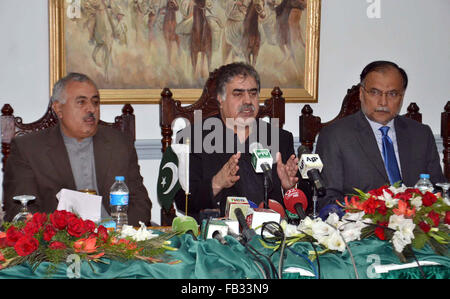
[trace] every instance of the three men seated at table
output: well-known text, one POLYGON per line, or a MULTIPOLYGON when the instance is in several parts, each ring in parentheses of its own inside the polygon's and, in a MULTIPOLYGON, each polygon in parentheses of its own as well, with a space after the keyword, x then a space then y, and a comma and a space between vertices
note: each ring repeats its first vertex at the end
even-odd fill
POLYGON ((318 138, 316 151, 320 156, 324 165, 322 173, 327 186, 326 196, 320 200, 320 207, 333 202, 337 199, 342 200, 345 195, 356 193, 355 187, 366 192, 384 185, 402 181, 407 187, 413 187, 418 180, 421 173, 429 173, 432 184, 446 181, 440 165, 439 156, 433 134, 429 126, 399 115, 408 82, 408 78, 406 72, 393 62, 385 61, 374 61, 365 67, 360 76, 360 92, 361 110, 332 124, 321 129, 318 138))
POLYGON ((6 163, 3 181, 3 192, 5 216, 5 221, 10 221, 20 211, 20 204, 13 200, 14 195, 33 195, 37 198, 27 206, 31 212, 41 212, 52 213, 58 206, 56 195, 62 188, 74 190, 81 190, 86 189, 95 190, 98 195, 102 196, 102 218, 107 218, 109 214, 109 191, 117 175, 124 176, 129 190, 128 221, 130 225, 138 226, 140 220, 150 226, 152 204, 140 174, 137 156, 133 140, 114 128, 98 125, 100 114, 100 95, 95 83, 85 75, 76 73, 71 73, 54 84, 52 99, 52 106, 59 120, 58 125, 48 129, 14 138, 11 143, 11 151, 6 163))
MULTIPOLYGON (((12 199, 14 195, 28 194, 36 196, 36 200, 28 205, 31 212, 54 212, 58 203, 55 195, 63 188, 75 190, 92 189, 102 196, 102 216, 107 218, 109 209, 109 191, 116 175, 124 175, 130 191, 128 214, 129 224, 137 226, 139 221, 150 224, 152 206, 140 172, 133 141, 114 129, 98 125, 100 110, 99 92, 94 82, 83 74, 71 73, 57 82, 53 88, 52 106, 59 119, 59 124, 52 128, 12 139, 10 154, 6 164, 3 182, 5 220, 10 222, 21 206, 12 199)), ((322 173, 327 186, 327 195, 319 200, 319 209, 354 192, 355 187, 366 191, 399 181, 408 186, 414 186, 421 173, 429 173, 433 184, 446 181, 442 171, 436 146, 431 129, 427 126, 399 115, 408 82, 407 73, 394 63, 386 61, 375 61, 366 66, 362 72, 360 90, 361 111, 337 121, 321 130, 318 139, 316 151, 322 159, 324 166, 322 173)), ((260 77, 253 67, 244 63, 232 63, 219 68, 217 78, 217 100, 220 106, 220 115, 208 118, 201 122, 201 136, 195 136, 195 124, 184 129, 180 134, 182 143, 184 137, 189 136, 191 140, 190 165, 190 196, 188 214, 197 218, 201 209, 219 208, 223 217, 227 196, 243 196, 258 205, 265 199, 264 175, 255 171, 251 163, 251 151, 255 146, 269 148, 275 157, 275 163, 270 171, 271 181, 267 194, 268 198, 282 203, 284 192, 296 186, 304 191, 307 197, 311 198, 310 185, 298 177, 298 157, 294 155, 293 137, 290 132, 256 118, 259 108, 260 77)), ((178 209, 185 211, 185 194, 181 189, 174 198, 178 209)))

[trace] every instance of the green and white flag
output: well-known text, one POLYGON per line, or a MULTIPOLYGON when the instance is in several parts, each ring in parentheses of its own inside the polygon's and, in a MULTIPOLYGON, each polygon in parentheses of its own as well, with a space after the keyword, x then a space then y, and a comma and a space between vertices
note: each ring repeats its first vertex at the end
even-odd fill
POLYGON ((173 203, 176 193, 182 188, 187 195, 189 192, 189 146, 186 144, 173 144, 167 148, 163 155, 160 166, 157 184, 157 191, 158 199, 161 205, 165 210, 169 210, 173 203))

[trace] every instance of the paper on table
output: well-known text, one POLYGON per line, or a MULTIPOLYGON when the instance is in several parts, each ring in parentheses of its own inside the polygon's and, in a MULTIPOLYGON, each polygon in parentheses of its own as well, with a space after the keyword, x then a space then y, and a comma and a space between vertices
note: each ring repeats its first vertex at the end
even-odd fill
POLYGON ((62 188, 56 195, 56 196, 59 201, 58 205, 57 210, 64 210, 75 213, 79 216, 84 220, 90 220, 96 223, 99 223, 101 219, 101 211, 102 197, 97 195, 93 195, 81 192, 71 190, 62 188))

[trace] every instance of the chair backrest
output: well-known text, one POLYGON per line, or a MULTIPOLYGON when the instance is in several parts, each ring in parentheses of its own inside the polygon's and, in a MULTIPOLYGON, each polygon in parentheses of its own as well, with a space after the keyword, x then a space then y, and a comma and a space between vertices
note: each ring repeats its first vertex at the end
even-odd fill
MULTIPOLYGON (((172 127, 173 122, 178 118, 186 118, 190 123, 194 123, 194 111, 201 110, 203 119, 220 114, 219 105, 217 98, 217 79, 218 69, 210 73, 199 99, 191 105, 181 107, 181 102, 172 98, 172 93, 169 88, 164 88, 161 94, 160 107, 159 111, 160 115, 160 123, 162 138, 162 153, 171 145, 173 132, 172 127)), ((271 98, 265 100, 263 104, 260 104, 259 110, 257 118, 267 117, 280 119, 278 125, 282 128, 285 122, 285 100, 282 96, 282 92, 279 87, 274 87, 271 93, 271 98)), ((161 225, 171 225, 172 219, 176 216, 174 206, 168 211, 161 207, 161 225)))
MULTIPOLYGON (((44 115, 36 121, 29 123, 23 123, 22 118, 13 115, 14 111, 10 104, 6 104, 2 107, 0 121, 1 119, 1 132, 2 152, 3 156, 2 161, 2 171, 4 171, 5 164, 10 152, 10 145, 11 141, 14 137, 38 131, 52 127, 58 123, 58 119, 51 106, 51 102, 50 102, 44 115)), ((135 140, 135 119, 134 110, 130 104, 125 104, 122 109, 122 115, 115 117, 113 124, 99 120, 99 125, 109 126, 119 130, 130 136, 135 140)))
MULTIPOLYGON (((314 143, 317 135, 322 128, 344 117, 355 113, 360 110, 359 88, 360 84, 357 84, 348 89, 342 103, 341 108, 337 116, 328 122, 322 122, 320 117, 314 116, 312 108, 307 104, 302 108, 300 117, 299 118, 299 132, 301 145, 306 145, 312 152, 314 147, 314 143)), ((422 116, 416 103, 411 102, 408 107, 405 116, 421 123, 422 121, 422 116)))
POLYGON ((448 101, 445 106, 444 108, 444 112, 441 113, 441 135, 443 142, 443 156, 444 174, 449 182, 450 182, 450 101, 448 101))

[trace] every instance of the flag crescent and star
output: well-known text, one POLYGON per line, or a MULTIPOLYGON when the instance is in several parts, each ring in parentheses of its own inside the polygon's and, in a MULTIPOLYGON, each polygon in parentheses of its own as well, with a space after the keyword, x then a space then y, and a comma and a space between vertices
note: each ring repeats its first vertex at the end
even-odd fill
POLYGON ((157 186, 157 193, 159 202, 164 209, 169 210, 172 206, 175 196, 180 189, 186 190, 184 191, 189 193, 189 181, 188 177, 189 165, 189 146, 184 144, 173 144, 167 148, 163 155, 160 165, 157 186))

